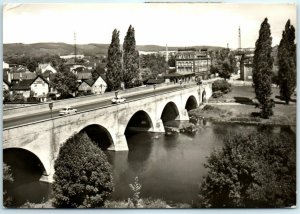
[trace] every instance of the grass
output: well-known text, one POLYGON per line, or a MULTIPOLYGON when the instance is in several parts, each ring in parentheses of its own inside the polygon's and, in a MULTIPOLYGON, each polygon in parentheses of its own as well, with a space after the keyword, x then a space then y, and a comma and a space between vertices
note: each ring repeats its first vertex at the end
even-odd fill
POLYGON ((198 109, 189 112, 190 116, 194 116, 202 118, 210 119, 214 121, 225 122, 250 123, 257 123, 277 125, 296 125, 296 107, 295 102, 290 102, 290 105, 286 105, 278 98, 279 92, 279 88, 272 88, 273 92, 271 97, 276 103, 273 109, 274 115, 267 119, 263 119, 254 115, 259 115, 260 109, 255 107, 255 103, 253 101, 255 97, 254 89, 249 86, 232 86, 232 91, 226 94, 219 98, 211 98, 206 106, 202 110, 198 109), (226 104, 229 99, 232 104, 226 104))

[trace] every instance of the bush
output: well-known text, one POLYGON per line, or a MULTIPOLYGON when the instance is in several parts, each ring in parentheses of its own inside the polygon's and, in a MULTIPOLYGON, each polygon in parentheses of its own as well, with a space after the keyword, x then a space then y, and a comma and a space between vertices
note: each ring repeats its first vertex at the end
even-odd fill
POLYGON ((225 80, 217 80, 213 82, 212 86, 212 90, 213 92, 218 91, 220 91, 224 93, 226 92, 227 93, 231 91, 231 87, 230 89, 231 85, 225 80))
POLYGON ((214 98, 218 98, 222 96, 224 94, 220 91, 216 91, 215 93, 214 91, 212 97, 214 98))
POLYGON ((269 208, 288 207, 296 205, 296 140, 294 135, 281 133, 270 138, 266 129, 264 133, 257 132, 249 134, 234 134, 230 133, 225 139, 224 147, 219 151, 211 154, 205 167, 208 168, 208 173, 201 184, 198 207, 229 208, 243 207, 252 208, 269 208))
POLYGON ((64 145, 60 149, 59 154, 54 166, 55 171, 53 184, 54 206, 58 208, 87 208, 102 207, 105 201, 113 190, 113 186, 111 168, 106 156, 97 145, 92 142, 85 132, 84 133, 76 134, 68 139, 64 145))
POLYGON ((3 206, 6 207, 10 207, 12 203, 12 199, 7 190, 7 186, 14 181, 12 173, 10 168, 11 167, 4 163, 3 164, 3 206))

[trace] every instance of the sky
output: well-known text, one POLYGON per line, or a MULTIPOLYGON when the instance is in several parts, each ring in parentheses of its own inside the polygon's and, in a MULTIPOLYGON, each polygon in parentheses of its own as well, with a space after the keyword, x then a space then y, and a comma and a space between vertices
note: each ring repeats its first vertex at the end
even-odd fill
POLYGON ((241 38, 242 48, 255 47, 255 41, 257 40, 260 26, 266 16, 270 23, 273 40, 273 46, 279 43, 286 22, 289 18, 292 24, 296 27, 296 4, 248 4, 226 3, 153 3, 149 4, 137 3, 100 3, 74 4, 8 4, 3 7, 3 43, 22 43, 57 42, 74 43, 74 32, 76 32, 76 41, 78 44, 101 43, 109 44, 111 41, 112 32, 116 27, 120 32, 120 41, 122 44, 128 28, 131 24, 135 30, 135 37, 137 45, 187 46, 198 45, 206 45, 227 47, 227 42, 230 48, 238 48, 238 29, 240 25, 242 40, 241 38))

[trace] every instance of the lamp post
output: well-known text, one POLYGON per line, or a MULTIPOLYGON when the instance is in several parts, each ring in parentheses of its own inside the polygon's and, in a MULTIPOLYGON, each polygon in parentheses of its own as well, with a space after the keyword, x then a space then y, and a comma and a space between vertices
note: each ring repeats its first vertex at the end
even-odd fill
POLYGON ((51 102, 50 101, 49 106, 51 113, 51 120, 52 118, 52 114, 53 102, 51 102))
MULTIPOLYGON (((197 81, 197 85, 199 85, 198 93, 199 95, 199 106, 202 104, 200 103, 201 97, 201 90, 202 80, 201 79, 197 81)), ((203 102, 203 101, 202 100, 202 102, 203 102)))

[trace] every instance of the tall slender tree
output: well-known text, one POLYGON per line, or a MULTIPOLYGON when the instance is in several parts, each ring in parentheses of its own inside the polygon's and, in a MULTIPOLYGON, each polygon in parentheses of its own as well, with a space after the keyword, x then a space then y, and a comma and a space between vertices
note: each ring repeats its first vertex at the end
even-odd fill
POLYGON ((296 46, 294 41, 295 39, 295 30, 294 26, 290 24, 290 20, 288 20, 285 26, 285 29, 282 34, 282 38, 279 45, 278 50, 278 65, 279 63, 278 77, 280 89, 280 93, 281 97, 285 100, 286 104, 289 104, 290 98, 296 86, 296 46))
POLYGON ((111 43, 108 49, 107 66, 106 76, 106 80, 108 88, 109 91, 116 90, 120 89, 121 85, 122 77, 122 54, 120 48, 119 31, 115 28, 112 35, 112 38, 111 43))
POLYGON ((128 29, 127 33, 124 39, 123 48, 123 80, 126 88, 132 87, 133 85, 133 81, 137 79, 138 79, 139 71, 139 56, 138 51, 135 50, 136 46, 135 36, 135 32, 134 28, 130 25, 128 29))
POLYGON ((256 42, 256 46, 254 54, 253 63, 253 80, 256 96, 261 105, 261 117, 268 118, 274 114, 272 108, 274 104, 271 100, 270 97, 272 93, 271 88, 271 79, 272 75, 273 59, 271 54, 272 52, 272 39, 271 35, 270 26, 266 17, 261 26, 259 33, 259 37, 256 42))

